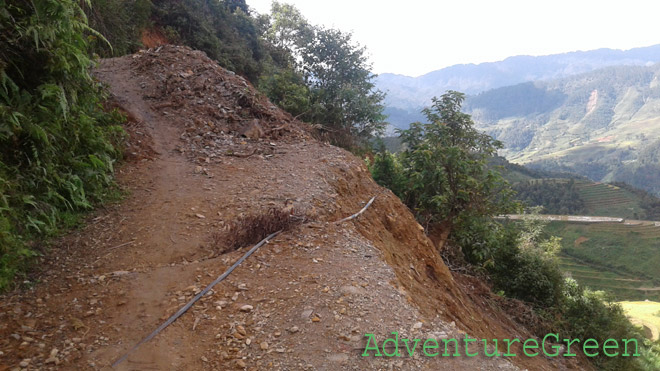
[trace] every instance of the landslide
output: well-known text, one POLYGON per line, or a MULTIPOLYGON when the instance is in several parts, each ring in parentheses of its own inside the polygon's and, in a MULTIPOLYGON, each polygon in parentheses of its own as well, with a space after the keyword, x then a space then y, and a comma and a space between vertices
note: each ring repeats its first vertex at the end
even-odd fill
POLYGON ((472 279, 454 278, 441 259, 438 250, 400 200, 374 182, 362 161, 348 152, 315 140, 307 125, 276 108, 241 77, 221 68, 202 53, 185 47, 165 46, 124 57, 103 60, 94 74, 108 86, 113 104, 129 116, 129 162, 119 169, 119 182, 131 194, 124 202, 96 212, 84 227, 59 240, 44 258, 41 271, 35 273, 33 287, 3 296, 0 306, 0 367, 87 369, 105 369, 232 264, 245 250, 225 252, 217 233, 227 233, 227 226, 241 216, 260 214, 273 207, 305 213, 307 222, 282 234, 264 246, 178 320, 122 363, 120 369, 365 369, 395 368, 450 369, 527 369, 589 368, 580 360, 517 357, 387 358, 361 357, 367 332, 383 339, 395 330, 403 337, 463 338, 467 332, 472 338, 527 338, 533 336, 499 309, 484 286, 472 279), (338 224, 334 222, 359 210, 375 195, 374 204, 357 219, 338 224))

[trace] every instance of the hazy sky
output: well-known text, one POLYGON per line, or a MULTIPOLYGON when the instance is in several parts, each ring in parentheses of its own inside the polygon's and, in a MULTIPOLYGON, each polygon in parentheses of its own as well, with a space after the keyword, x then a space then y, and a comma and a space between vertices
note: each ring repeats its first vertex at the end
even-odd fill
MULTIPOLYGON (((579 50, 588 50, 600 48, 627 49, 660 43, 660 1, 618 0, 524 0, 437 0, 375 1, 353 0, 289 0, 281 2, 295 5, 310 22, 353 32, 354 40, 367 47, 376 73, 388 72, 416 76, 455 64, 497 61, 513 55, 544 55, 579 50)), ((269 13, 271 0, 246 0, 249 6, 261 13, 269 13)))

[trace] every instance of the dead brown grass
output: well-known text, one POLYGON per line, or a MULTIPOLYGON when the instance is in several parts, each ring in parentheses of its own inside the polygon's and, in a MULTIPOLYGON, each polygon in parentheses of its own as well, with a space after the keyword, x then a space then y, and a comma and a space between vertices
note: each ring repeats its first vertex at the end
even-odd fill
POLYGON ((221 253, 225 253, 233 251, 243 247, 255 244, 262 240, 269 235, 280 230, 284 231, 289 230, 307 221, 307 215, 293 210, 271 208, 261 213, 248 215, 239 218, 229 225, 225 230, 214 233, 211 238, 212 246, 221 253))

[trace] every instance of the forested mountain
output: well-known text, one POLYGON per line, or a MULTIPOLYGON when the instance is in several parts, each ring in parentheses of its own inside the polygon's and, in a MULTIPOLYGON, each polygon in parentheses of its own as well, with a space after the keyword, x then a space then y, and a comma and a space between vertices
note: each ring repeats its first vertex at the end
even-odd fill
POLYGON ((469 98, 465 107, 473 116, 481 129, 504 142, 503 155, 512 161, 547 170, 572 172, 586 176, 596 181, 623 181, 657 194, 660 190, 660 172, 658 131, 660 127, 660 64, 649 66, 624 66, 610 67, 583 74, 543 82, 525 83, 491 90, 469 98))
POLYGON ((514 56, 501 61, 488 63, 456 65, 431 72, 418 77, 412 77, 387 73, 379 75, 376 81, 376 86, 387 94, 385 101, 386 108, 385 113, 389 115, 389 122, 396 127, 407 128, 410 123, 424 118, 420 113, 421 108, 430 105, 432 96, 439 96, 447 90, 456 90, 472 95, 495 88, 531 81, 555 79, 583 73, 610 66, 625 65, 645 66, 660 61, 660 45, 625 50, 601 49, 589 51, 581 51, 537 57, 527 56, 514 56))

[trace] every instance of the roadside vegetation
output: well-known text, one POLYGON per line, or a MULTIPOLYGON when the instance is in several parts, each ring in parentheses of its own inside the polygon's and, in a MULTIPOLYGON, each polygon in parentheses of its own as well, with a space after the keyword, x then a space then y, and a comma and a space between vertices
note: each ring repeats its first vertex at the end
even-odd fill
MULTIPOLYGON (((502 223, 495 221, 494 216, 520 210, 521 206, 515 199, 511 186, 489 165, 501 143, 477 131, 470 116, 461 112, 464 95, 450 90, 440 98, 433 98, 433 106, 423 111, 430 124, 413 123, 408 130, 399 131, 405 149, 393 155, 382 147, 369 164, 374 179, 382 185, 388 187, 407 204, 428 232, 437 227, 450 229, 448 246, 444 247, 443 254, 452 267, 462 263, 470 269, 486 276, 495 291, 507 297, 521 300, 531 306, 543 321, 543 331, 555 331, 573 338, 593 338, 600 342, 610 338, 636 338, 645 348, 643 358, 607 357, 603 355, 591 359, 598 368, 611 370, 628 369, 655 369, 651 365, 657 364, 657 345, 645 340, 640 330, 634 327, 626 317, 621 307, 603 292, 591 290, 580 285, 573 279, 565 279, 560 269, 557 254, 561 247, 560 239, 546 236, 544 221, 526 217, 522 223, 502 223)), ((567 198, 576 193, 568 191, 567 198)))
POLYGON ((119 125, 121 118, 117 115, 107 113, 101 108, 102 92, 90 76, 89 69, 93 63, 88 54, 87 36, 101 37, 87 26, 85 15, 76 0, 36 0, 30 2, 14 1, 4 2, 0 8, 0 131, 0 290, 8 289, 15 274, 22 272, 30 258, 38 254, 41 248, 36 241, 56 234, 63 228, 75 224, 80 212, 91 209, 94 204, 111 196, 113 164, 119 156, 123 133, 119 125))

